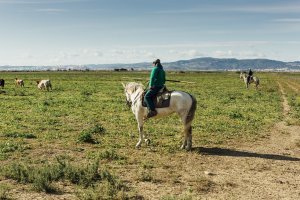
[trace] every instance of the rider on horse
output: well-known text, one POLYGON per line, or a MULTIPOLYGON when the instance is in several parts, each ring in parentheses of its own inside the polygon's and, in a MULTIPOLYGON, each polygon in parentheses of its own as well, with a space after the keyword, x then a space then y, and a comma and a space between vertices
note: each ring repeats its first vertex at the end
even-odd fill
POLYGON ((156 96, 159 91, 164 87, 165 81, 165 72, 162 65, 161 64, 159 59, 158 59, 153 62, 153 68, 151 72, 149 86, 149 88, 145 95, 144 99, 147 105, 148 109, 147 119, 154 116, 157 115, 157 111, 155 110, 155 106, 153 100, 156 96))
POLYGON ((247 78, 247 82, 249 83, 252 78, 253 80, 253 73, 251 69, 249 67, 249 70, 247 78))

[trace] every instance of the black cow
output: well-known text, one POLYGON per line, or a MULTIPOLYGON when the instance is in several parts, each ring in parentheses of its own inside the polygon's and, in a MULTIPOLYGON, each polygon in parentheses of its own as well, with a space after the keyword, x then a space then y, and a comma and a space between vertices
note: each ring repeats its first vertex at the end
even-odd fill
POLYGON ((4 79, 0 79, 0 87, 4 88, 5 83, 4 79))

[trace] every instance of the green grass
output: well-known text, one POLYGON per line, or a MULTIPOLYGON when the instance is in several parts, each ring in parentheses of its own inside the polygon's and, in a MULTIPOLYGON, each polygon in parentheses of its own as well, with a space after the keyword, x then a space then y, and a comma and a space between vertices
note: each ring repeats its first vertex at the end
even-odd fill
MULTIPOLYGON (((1 102, 0 139, 0 161, 15 167, 13 163, 26 163, 17 167, 20 172, 18 181, 27 184, 32 184, 37 191, 55 191, 55 179, 51 175, 60 171, 56 162, 56 156, 67 156, 71 162, 75 162, 79 165, 68 168, 68 173, 64 172, 64 180, 70 181, 74 186, 77 196, 86 199, 99 197, 96 191, 105 191, 106 196, 127 196, 130 192, 118 183, 112 183, 117 179, 108 174, 103 183, 95 181, 89 174, 87 181, 82 178, 83 174, 90 172, 86 164, 90 158, 99 158, 101 163, 110 168, 118 174, 127 167, 136 169, 137 177, 130 177, 130 172, 125 170, 123 176, 128 178, 129 184, 137 180, 152 182, 156 175, 155 170, 161 168, 164 164, 154 164, 150 159, 159 155, 161 159, 183 154, 179 148, 182 138, 182 124, 176 115, 157 120, 149 120, 145 125, 144 130, 149 134, 151 141, 150 147, 143 146, 141 150, 136 150, 135 145, 138 139, 138 133, 136 121, 131 111, 126 105, 122 82, 133 81, 137 78, 143 78, 145 83, 150 72, 71 72, 1 72, 1 78, 5 79, 6 85, 0 94, 1 102), (50 92, 38 90, 35 84, 36 79, 51 79, 53 88, 50 92), (26 168, 36 166, 38 170, 34 176, 40 177, 37 183, 26 181, 26 168), (15 88, 14 83, 14 77, 22 78, 25 82, 25 88, 15 88), (79 184, 79 189, 75 186, 79 184)), ((257 73, 262 82, 259 90, 255 90, 252 84, 247 91, 238 74, 233 72, 215 73, 195 72, 179 73, 167 71, 167 78, 172 79, 195 82, 191 84, 167 82, 167 87, 171 90, 178 90, 185 91, 195 96, 197 100, 197 109, 193 125, 193 147, 225 145, 230 142, 251 141, 263 136, 274 124, 282 119, 281 95, 276 81, 281 80, 281 76, 291 76, 287 74, 279 74, 257 73)), ((290 116, 299 124, 300 112, 299 107, 300 103, 299 96, 287 88, 290 104, 293 110, 290 116)), ((296 83, 300 84, 300 73, 292 76, 296 83)), ((134 195, 140 191, 133 191, 134 195)))

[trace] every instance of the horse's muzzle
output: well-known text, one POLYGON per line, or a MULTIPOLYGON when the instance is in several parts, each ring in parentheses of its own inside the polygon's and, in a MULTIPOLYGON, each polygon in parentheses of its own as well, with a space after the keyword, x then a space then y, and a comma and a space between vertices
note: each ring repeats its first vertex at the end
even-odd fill
POLYGON ((126 100, 126 105, 129 107, 131 107, 132 103, 131 102, 126 100))

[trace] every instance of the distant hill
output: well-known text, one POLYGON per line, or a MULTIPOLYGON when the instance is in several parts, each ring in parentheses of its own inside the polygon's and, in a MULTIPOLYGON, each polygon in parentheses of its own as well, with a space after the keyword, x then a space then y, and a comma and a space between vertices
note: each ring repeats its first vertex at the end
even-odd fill
MULTIPOLYGON (((287 62, 265 59, 241 59, 229 58, 225 59, 208 57, 204 57, 202 58, 198 58, 187 60, 181 60, 173 62, 162 63, 166 70, 189 71, 235 71, 246 70, 250 68, 257 71, 300 71, 300 61, 291 62, 287 62)), ((139 70, 148 70, 152 68, 152 62, 146 63, 145 61, 144 63, 124 64, 99 64, 77 65, 53 66, 0 66, 0 70, 5 71, 27 71, 50 70, 112 70, 116 69, 139 70)))
POLYGON ((164 66, 167 68, 175 70, 213 70, 219 70, 223 71, 228 70, 246 70, 250 68, 254 70, 265 71, 291 71, 300 70, 300 62, 293 62, 289 63, 280 61, 265 59, 244 59, 240 60, 232 58, 230 59, 224 59, 205 57, 207 58, 199 58, 188 60, 182 60, 170 63, 166 63, 164 66))
MULTIPOLYGON (((189 71, 225 71, 229 70, 231 71, 242 70, 246 70, 250 68, 254 70, 261 71, 300 71, 300 61, 292 62, 285 62, 273 60, 265 59, 241 59, 241 60, 233 58, 225 59, 206 57, 201 58, 197 58, 188 60, 180 60, 175 62, 163 63, 164 68, 168 70, 189 71)), ((143 69, 151 69, 152 65, 151 63, 139 63, 135 64, 128 64, 120 65, 124 68, 143 69)))

